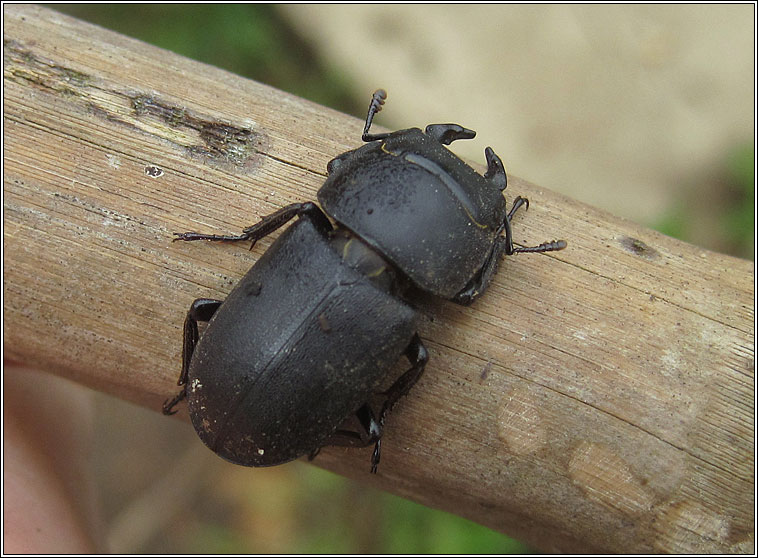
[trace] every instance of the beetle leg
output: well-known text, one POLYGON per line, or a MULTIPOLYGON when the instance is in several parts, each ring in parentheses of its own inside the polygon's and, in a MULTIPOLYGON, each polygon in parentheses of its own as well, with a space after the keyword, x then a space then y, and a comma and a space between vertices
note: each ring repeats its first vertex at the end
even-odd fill
POLYGON ((169 400, 164 401, 162 409, 162 413, 165 415, 174 415, 177 411, 172 409, 186 397, 186 390, 182 389, 176 396, 169 400))
POLYGON ((471 139, 475 137, 476 133, 475 131, 465 128, 457 124, 431 124, 426 127, 425 133, 442 144, 444 145, 448 145, 454 141, 464 139, 471 139))
POLYGON ((534 247, 515 247, 513 243, 511 225, 511 220, 518 209, 524 206, 528 209, 529 203, 527 198, 519 196, 514 199, 512 207, 496 234, 496 238, 492 248, 482 268, 466 287, 453 298, 453 302, 464 305, 470 304, 485 291, 497 269, 498 262, 502 255, 511 255, 517 253, 541 253, 561 250, 568 246, 564 240, 546 242, 534 247))
POLYGON ((377 421, 369 404, 365 404, 355 413, 362 427, 362 432, 359 431, 359 435, 364 442, 364 446, 375 442, 375 447, 372 455, 370 472, 375 474, 380 460, 381 440, 383 432, 383 418, 377 421))
POLYGON ((566 241, 562 240, 544 242, 537 246, 529 247, 515 247, 513 253, 542 253, 563 250, 567 245, 566 241))
MULTIPOLYGON (((376 473, 377 468, 380 458, 382 427, 379 420, 378 422, 370 406, 367 402, 357 410, 355 414, 360 424, 361 428, 356 431, 342 429, 338 430, 325 442, 324 446, 364 447, 374 443, 375 447, 372 455, 371 466, 371 472, 376 473)), ((312 460, 317 456, 321 449, 320 447, 312 451, 308 457, 308 461, 312 460)))
POLYGON ((510 221, 518 209, 526 204, 526 208, 528 211, 529 204, 529 200, 521 196, 518 196, 514 199, 512 207, 508 214, 507 218, 509 222, 510 221))
POLYGON ((360 436, 360 442, 356 441, 355 445, 367 445, 373 442, 375 445, 371 461, 371 473, 376 473, 381 455, 381 439, 385 420, 387 415, 401 397, 407 394, 416 383, 423 373, 424 369, 429 357, 428 353, 419 336, 416 333, 404 352, 411 364, 411 368, 400 376, 385 393, 386 398, 377 422, 369 404, 363 405, 356 414, 365 433, 346 433, 360 436))
POLYGON ((295 217, 305 217, 309 219, 317 229, 324 234, 332 230, 332 227, 327 217, 317 205, 312 202, 291 204, 269 215, 262 218, 260 222, 243 230, 243 235, 252 240, 251 249, 256 241, 266 236, 281 227, 295 217))
POLYGON ((512 246, 511 234, 509 221, 506 220, 498 232, 490 252, 482 268, 463 290, 456 294, 452 301, 458 304, 465 305, 469 305, 485 291, 497 269, 498 263, 503 254, 508 252, 508 246, 512 246), (506 237, 501 236, 502 231, 506 231, 506 237))
POLYGON ((209 321, 218 308, 220 307, 223 301, 212 299, 207 299, 201 298, 194 301, 191 306, 185 319, 183 331, 183 345, 182 370, 177 385, 185 387, 171 400, 166 400, 163 405, 163 414, 170 415, 176 412, 173 408, 182 400, 186 397, 186 386, 191 359, 196 345, 199 338, 198 326, 197 325, 199 321, 205 322, 209 321))
POLYGON ((506 254, 509 255, 516 253, 540 253, 563 250, 567 245, 566 241, 562 240, 545 242, 533 247, 514 247, 512 243, 512 236, 510 228, 510 220, 517 210, 525 204, 528 210, 529 203, 528 199, 518 196, 514 201, 513 205, 506 219, 507 224, 506 229, 506 254))
POLYGON ((177 385, 185 385, 187 381, 191 359, 196 345, 199 339, 198 322, 208 322, 224 301, 203 298, 194 300, 185 318, 183 336, 183 352, 182 371, 177 385))
POLYGON ((422 342, 418 334, 415 334, 405 351, 405 355, 411 364, 411 368, 400 376, 385 393, 387 397, 383 405, 379 418, 379 423, 382 427, 387 415, 391 410, 400 398, 407 394, 416 383, 422 375, 426 364, 429 358, 428 352, 422 342))
POLYGON ((304 203, 294 203, 284 207, 273 213, 262 218, 258 223, 244 229, 241 235, 226 235, 204 234, 194 232, 174 233, 176 237, 172 240, 194 241, 198 240, 221 241, 235 241, 252 240, 250 250, 254 247, 257 241, 280 228, 296 216, 304 216, 310 219, 319 231, 325 233, 333 229, 327 217, 317 205, 311 202, 304 203))

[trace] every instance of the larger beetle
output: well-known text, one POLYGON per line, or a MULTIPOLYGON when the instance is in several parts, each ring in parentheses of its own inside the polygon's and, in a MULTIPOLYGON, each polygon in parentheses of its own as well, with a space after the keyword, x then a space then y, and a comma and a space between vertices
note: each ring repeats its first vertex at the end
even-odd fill
POLYGON ((510 223, 515 212, 529 201, 518 196, 508 212, 503 194, 508 180, 501 160, 489 146, 485 151, 488 171, 482 176, 443 146, 456 140, 474 138, 475 132, 455 124, 441 124, 371 135, 371 123, 387 97, 382 89, 372 96, 362 137, 366 144, 330 160, 327 179, 317 195, 323 211, 312 202, 290 204, 236 235, 177 233, 175 240, 257 241, 297 217, 223 301, 202 298, 193 302, 185 319, 179 395, 164 403, 163 413, 174 414, 177 403, 186 397, 193 425, 204 443, 223 458, 245 466, 271 466, 316 453, 324 445, 374 446, 370 471, 377 472, 384 422, 393 405, 419 381, 429 355, 416 331, 417 315, 409 293, 424 291, 460 304, 469 304, 484 293, 502 255, 523 252, 548 252, 565 248, 565 241, 546 242, 535 247, 514 247, 510 223), (396 360, 404 354, 411 366, 382 393, 378 415, 370 404, 396 360), (343 426, 351 415, 358 417, 356 430, 343 426), (201 337, 198 322, 209 322, 201 337))

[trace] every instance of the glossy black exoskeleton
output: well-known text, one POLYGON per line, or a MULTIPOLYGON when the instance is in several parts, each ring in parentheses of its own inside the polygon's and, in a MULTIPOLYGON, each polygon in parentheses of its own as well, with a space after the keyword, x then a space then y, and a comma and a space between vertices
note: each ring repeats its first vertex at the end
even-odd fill
POLYGON ((384 422, 393 405, 412 388, 422 374, 429 356, 416 331, 417 313, 404 297, 408 286, 466 305, 484 293, 502 254, 558 251, 567 245, 561 240, 526 248, 513 246, 510 222, 515 212, 529 201, 518 196, 508 212, 503 192, 508 182, 502 162, 490 147, 485 150, 488 171, 482 176, 443 146, 456 140, 473 138, 476 133, 456 124, 439 124, 380 134, 368 133, 374 116, 381 109, 387 94, 380 89, 372 96, 362 138, 366 144, 336 157, 328 165, 328 177, 317 195, 323 211, 313 203, 292 203, 236 235, 178 234, 176 240, 257 241, 298 216, 298 220, 285 230, 224 300, 200 299, 193 302, 185 321, 180 394, 164 404, 163 412, 171 415, 177 403, 187 397, 190 416, 200 438, 212 450, 229 461, 246 466, 273 466, 307 455, 313 457, 324 445, 375 446, 370 469, 376 471, 384 422), (404 354, 411 366, 382 394, 378 415, 368 401, 376 395, 391 367, 404 354), (352 414, 358 418, 358 430, 345 429, 343 424, 352 414), (210 322, 200 337, 198 322, 210 322))

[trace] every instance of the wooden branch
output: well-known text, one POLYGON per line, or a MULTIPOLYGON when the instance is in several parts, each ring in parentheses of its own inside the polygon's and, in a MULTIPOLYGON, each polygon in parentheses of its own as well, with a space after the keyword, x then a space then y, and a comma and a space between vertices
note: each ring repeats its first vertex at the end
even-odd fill
MULTIPOLYGON (((368 475, 370 450, 325 449, 314 463, 516 536, 549 552, 752 552, 754 517, 754 385, 753 264, 682 243, 512 177, 507 193, 528 196, 533 205, 514 222, 515 240, 526 245, 564 237, 570 246, 560 253, 506 257, 488 293, 470 307, 433 302, 420 332, 432 356, 424 377, 389 419, 379 475, 368 475)), ((176 391, 182 320, 193 298, 223 297, 272 242, 266 238, 250 253, 245 246, 171 243, 174 230, 237 231, 287 203, 314 200, 330 158, 360 144, 360 121, 270 88, 38 7, 5 5, 4 332, 5 357, 59 373, 87 385, 157 410, 176 391)), ((454 114, 440 114, 440 121, 456 120, 454 114)))

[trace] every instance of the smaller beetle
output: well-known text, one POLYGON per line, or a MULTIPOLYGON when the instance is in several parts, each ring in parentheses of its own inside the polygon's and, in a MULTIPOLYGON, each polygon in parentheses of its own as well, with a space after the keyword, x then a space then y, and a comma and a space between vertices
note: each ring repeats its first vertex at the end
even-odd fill
POLYGON ((178 403, 187 397, 190 416, 201 441, 223 458, 244 466, 273 466, 307 455, 313 458, 324 445, 364 446, 374 444, 370 471, 378 470, 384 421, 395 403, 410 390, 423 373, 429 355, 417 332, 418 313, 412 305, 420 290, 462 304, 470 304, 485 291, 503 254, 556 251, 565 248, 565 241, 551 241, 535 247, 514 247, 510 223, 515 212, 529 201, 518 196, 508 212, 503 194, 508 181, 501 159, 488 147, 485 151, 488 171, 482 176, 443 146, 456 140, 473 138, 476 133, 456 124, 438 124, 381 134, 369 134, 371 123, 387 97, 382 89, 372 96, 362 137, 366 144, 330 160, 327 179, 317 194, 323 211, 312 202, 290 204, 236 235, 218 235, 190 232, 177 234, 175 240, 257 241, 296 218, 238 283, 226 300, 200 299, 193 301, 184 323, 182 371, 178 383, 183 389, 163 406, 164 414, 173 414, 178 403), (411 366, 383 392, 379 390, 397 359, 404 355, 411 366), (356 430, 344 426, 350 416, 357 418, 356 430), (381 396, 378 416, 369 400, 381 396), (201 337, 198 322, 209 322, 201 337))

